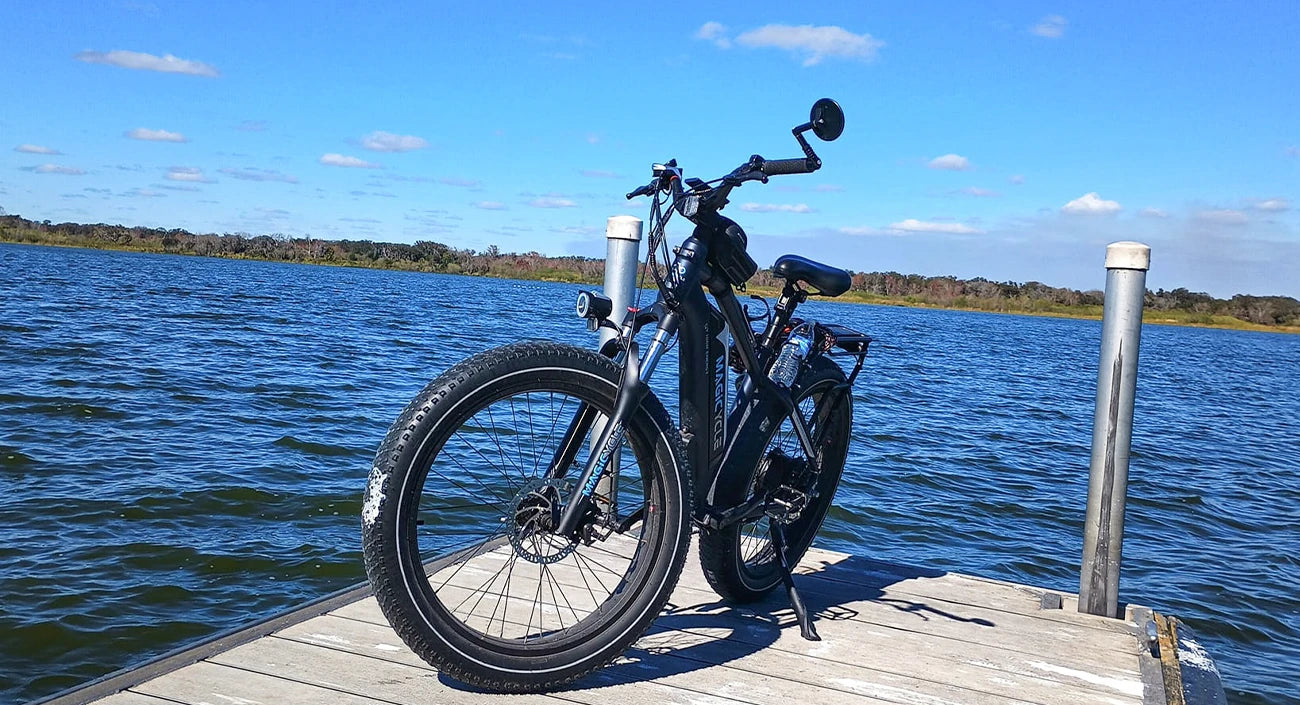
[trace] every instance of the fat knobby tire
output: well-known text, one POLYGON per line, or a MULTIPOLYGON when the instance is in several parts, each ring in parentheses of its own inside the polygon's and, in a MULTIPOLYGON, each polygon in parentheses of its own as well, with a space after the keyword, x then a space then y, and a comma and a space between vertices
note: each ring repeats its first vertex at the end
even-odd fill
POLYGON ((501 692, 534 692, 558 688, 610 662, 643 634, 664 607, 680 575, 690 543, 690 483, 679 436, 659 400, 649 393, 627 423, 626 453, 636 446, 647 498, 654 489, 662 504, 651 509, 659 514, 654 535, 643 539, 622 586, 577 626, 558 631, 549 644, 506 642, 470 629, 444 608, 429 585, 416 541, 414 511, 432 456, 460 422, 457 409, 492 402, 491 396, 579 386, 606 412, 612 409, 621 371, 610 359, 576 347, 546 342, 525 342, 490 350, 462 361, 427 385, 393 423, 377 452, 365 495, 362 533, 365 568, 380 607, 402 640, 419 656, 450 677, 481 688, 501 692), (408 516, 398 515, 404 505, 408 516))

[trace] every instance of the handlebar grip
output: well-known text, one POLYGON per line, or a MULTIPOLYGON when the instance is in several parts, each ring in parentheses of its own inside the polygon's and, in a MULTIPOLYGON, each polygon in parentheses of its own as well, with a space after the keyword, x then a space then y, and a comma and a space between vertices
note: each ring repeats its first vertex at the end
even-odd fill
POLYGON ((811 160, 804 158, 796 158, 794 159, 770 160, 765 160, 761 167, 761 171, 768 176, 791 174, 812 173, 817 168, 811 164, 811 160))

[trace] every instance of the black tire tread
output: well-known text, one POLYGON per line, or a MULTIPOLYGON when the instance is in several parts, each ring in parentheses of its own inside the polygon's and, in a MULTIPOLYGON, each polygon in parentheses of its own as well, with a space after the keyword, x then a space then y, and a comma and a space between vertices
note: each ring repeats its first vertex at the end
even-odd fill
MULTIPOLYGON (((737 571, 744 558, 739 554, 740 547, 733 534, 739 530, 739 526, 721 530, 701 528, 699 538, 699 559, 702 571, 713 590, 726 601, 736 604, 752 603, 763 598, 775 585, 763 591, 755 591, 741 581, 737 571)), ((811 386, 828 377, 843 382, 845 378, 842 369, 829 359, 821 357, 810 372, 805 372, 800 383, 811 386)), ((811 538, 806 542, 789 537, 791 545, 803 544, 796 553, 787 556, 792 566, 800 560, 812 542, 811 538)), ((814 500, 829 506, 834 497, 829 494, 814 500)), ((814 534, 820 527, 820 521, 811 529, 814 534)), ((837 475, 842 472, 842 466, 834 469, 837 475)), ((850 439, 844 438, 842 443, 847 444, 850 439)))
MULTIPOLYGON (((363 551, 365 568, 378 603, 401 639, 414 652, 441 672, 459 681, 496 692, 507 693, 537 692, 562 687, 608 664, 645 633, 653 622, 653 617, 626 636, 621 647, 611 650, 607 658, 551 680, 526 682, 495 677, 446 656, 427 639, 418 625, 404 617, 397 591, 403 589, 399 581, 393 581, 380 563, 393 552, 391 533, 377 528, 382 521, 369 525, 363 523, 363 551)), ((391 426, 378 450, 371 473, 386 473, 387 477, 380 489, 386 499, 395 468, 406 446, 417 432, 419 424, 430 415, 439 413, 439 407, 452 391, 472 379, 513 361, 531 358, 569 359, 577 366, 596 358, 611 370, 615 381, 619 372, 612 361, 581 348, 547 341, 524 341, 489 350, 464 359, 427 384, 405 408, 391 426)), ((662 590, 651 612, 657 619, 678 581, 689 551, 690 483, 685 451, 679 434, 673 428, 669 415, 657 398, 647 395, 642 407, 665 433, 682 475, 678 480, 683 493, 683 550, 677 551, 662 590)))

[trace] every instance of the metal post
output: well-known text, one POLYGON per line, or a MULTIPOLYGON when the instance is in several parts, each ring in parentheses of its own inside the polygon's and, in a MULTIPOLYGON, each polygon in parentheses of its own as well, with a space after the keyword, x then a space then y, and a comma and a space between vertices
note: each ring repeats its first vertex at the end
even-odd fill
MULTIPOLYGON (((636 281, 638 270, 640 242, 642 238, 643 224, 638 217, 624 215, 608 217, 606 230, 607 248, 604 281, 604 295, 612 301, 612 320, 620 323, 628 308, 635 301, 636 281)), ((594 492, 601 496, 608 496, 610 488, 608 479, 601 479, 594 492)), ((602 346, 616 334, 612 330, 601 327, 599 340, 602 346)), ((593 425, 593 443, 603 433, 603 420, 593 425)), ((620 465, 620 453, 618 448, 611 455, 610 465, 617 469, 620 465)))
MULTIPOLYGON (((613 320, 618 323, 634 300, 638 270, 640 242, 642 238, 643 223, 639 218, 624 215, 608 217, 606 230, 607 252, 604 280, 604 293, 613 303, 613 320)), ((600 341, 602 345, 615 335, 612 331, 602 328, 600 332, 600 341)))
POLYGON ((1146 276, 1150 261, 1150 247, 1136 242, 1117 242, 1107 246, 1106 261, 1107 275, 1103 313, 1101 345, 1080 584, 1079 612, 1118 618, 1118 592, 1136 380, 1146 276))

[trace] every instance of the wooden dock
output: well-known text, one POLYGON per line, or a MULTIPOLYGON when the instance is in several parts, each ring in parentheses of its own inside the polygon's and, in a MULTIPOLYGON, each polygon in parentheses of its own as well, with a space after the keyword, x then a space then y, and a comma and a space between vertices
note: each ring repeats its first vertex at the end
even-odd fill
POLYGON ((1079 614, 1072 595, 988 579, 879 562, 813 548, 800 565, 797 581, 824 641, 803 641, 782 593, 750 608, 727 607, 708 587, 692 555, 667 611, 626 656, 565 690, 545 695, 497 695, 475 692, 442 676, 406 649, 363 586, 293 612, 53 697, 45 705, 175 705, 249 705, 279 703, 303 705, 535 703, 539 705, 585 704, 780 705, 811 703, 832 705, 985 703, 995 705, 1163 705, 1184 701, 1165 697, 1170 670, 1152 650, 1147 624, 1157 621, 1149 609, 1129 606, 1124 621, 1079 614))

